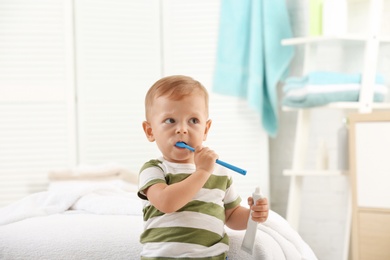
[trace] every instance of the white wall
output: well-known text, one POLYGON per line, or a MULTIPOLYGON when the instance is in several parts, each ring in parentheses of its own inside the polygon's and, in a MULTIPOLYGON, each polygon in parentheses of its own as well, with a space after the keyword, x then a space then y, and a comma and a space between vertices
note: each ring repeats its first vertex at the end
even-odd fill
POLYGON ((232 173, 244 203, 255 187, 260 185, 264 193, 269 195, 268 139, 260 124, 260 117, 243 102, 236 98, 214 95, 211 92, 219 18, 219 0, 205 1, 146 0, 142 1, 112 0, 93 1, 51 0, 20 1, 0 0, 0 127, 0 207, 34 192, 44 190, 48 184, 47 173, 51 170, 74 166, 78 164, 103 164, 109 162, 120 163, 137 173, 144 162, 161 155, 154 144, 147 141, 140 125, 144 119, 144 96, 148 88, 160 77, 172 74, 187 74, 201 81, 211 93, 210 115, 214 122, 206 144, 219 153, 221 159, 246 169, 248 173, 246 177, 232 173))

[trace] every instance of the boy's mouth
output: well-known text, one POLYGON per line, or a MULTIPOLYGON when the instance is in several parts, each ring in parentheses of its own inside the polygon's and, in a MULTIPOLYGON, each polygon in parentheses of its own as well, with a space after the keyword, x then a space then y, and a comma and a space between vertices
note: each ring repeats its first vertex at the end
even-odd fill
POLYGON ((187 143, 182 141, 177 141, 174 146, 180 149, 186 149, 187 143))
POLYGON ((182 141, 178 141, 173 145, 179 148, 185 148, 178 145, 179 144, 181 144, 179 143, 186 145, 187 145, 187 143, 182 141))

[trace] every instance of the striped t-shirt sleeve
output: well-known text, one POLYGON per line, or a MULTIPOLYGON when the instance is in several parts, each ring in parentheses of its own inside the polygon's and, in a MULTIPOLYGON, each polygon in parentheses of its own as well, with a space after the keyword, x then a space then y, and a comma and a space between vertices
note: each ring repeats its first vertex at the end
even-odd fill
POLYGON ((231 209, 235 207, 241 203, 241 198, 237 192, 233 184, 233 180, 231 176, 229 176, 225 193, 224 201, 224 205, 225 209, 231 209))
POLYGON ((147 200, 147 198, 144 192, 146 189, 155 184, 160 183, 166 183, 164 172, 162 168, 162 162, 159 160, 150 160, 144 164, 140 171, 139 178, 139 187, 138 196, 142 199, 147 200))

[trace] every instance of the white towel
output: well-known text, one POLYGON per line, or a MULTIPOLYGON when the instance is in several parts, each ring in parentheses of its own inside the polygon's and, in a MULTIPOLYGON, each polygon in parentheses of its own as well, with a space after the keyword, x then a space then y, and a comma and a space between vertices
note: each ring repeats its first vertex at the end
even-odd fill
MULTIPOLYGON (((229 257, 236 256, 248 256, 244 258, 243 257, 237 258, 241 260, 253 259, 276 260, 317 260, 317 257, 309 246, 301 237, 290 225, 286 220, 274 211, 270 210, 269 212, 269 216, 266 222, 259 224, 256 236, 256 242, 254 245, 253 254, 251 255, 243 251, 240 247, 241 246, 245 230, 237 231, 226 228, 230 241, 229 257)), ((238 259, 234 257, 231 259, 238 259)))
POLYGON ((135 193, 126 192, 113 185, 105 184, 87 187, 77 188, 66 190, 54 190, 36 193, 28 196, 23 199, 9 205, 0 209, 0 225, 4 225, 22 220, 27 218, 44 216, 63 212, 70 209, 84 210, 91 213, 100 214, 117 214, 140 215, 142 212, 142 206, 140 201, 137 197, 135 193))
MULTIPOLYGON (((83 212, 105 215, 137 215, 142 222, 142 208, 141 201, 137 196, 135 192, 126 192, 113 185, 97 185, 88 189, 56 190, 33 194, 0 210, 0 226, 29 218, 49 215, 53 214, 62 213, 70 209, 78 213, 83 212)), ((237 231, 227 228, 227 232, 231 240, 231 247, 229 251, 229 257, 233 259, 247 260, 248 259, 258 259, 273 260, 277 259, 304 260, 316 260, 317 258, 311 249, 302 239, 296 231, 292 229, 285 219, 271 210, 268 220, 264 223, 258 225, 258 230, 253 255, 250 255, 240 249, 240 247, 245 231, 237 231)), ((72 241, 72 238, 67 238, 63 241, 72 241)), ((42 221, 46 223, 47 219, 42 217, 42 221)), ((23 226, 25 222, 19 223, 23 226)), ((55 216, 60 216, 63 214, 59 214, 55 216)), ((141 223, 139 227, 143 227, 141 223)))
POLYGON ((138 184, 138 174, 131 171, 124 166, 114 163, 106 163, 108 164, 96 165, 91 165, 83 164, 76 166, 72 168, 64 169, 59 169, 53 170, 49 172, 48 177, 50 181, 63 180, 87 180, 112 179, 121 179, 134 184, 138 184))
POLYGON ((19 221, 28 218, 48 215, 57 213, 62 212, 70 208, 72 205, 81 195, 76 192, 48 192, 46 191, 32 194, 20 200, 0 209, 0 225, 3 225, 19 221))
POLYGON ((310 260, 317 259, 314 253, 304 240, 301 237, 290 225, 287 221, 278 214, 270 210, 269 212, 269 216, 266 222, 258 225, 258 228, 273 237, 282 247, 286 257, 286 259, 298 259, 295 256, 299 255, 301 260, 310 260))

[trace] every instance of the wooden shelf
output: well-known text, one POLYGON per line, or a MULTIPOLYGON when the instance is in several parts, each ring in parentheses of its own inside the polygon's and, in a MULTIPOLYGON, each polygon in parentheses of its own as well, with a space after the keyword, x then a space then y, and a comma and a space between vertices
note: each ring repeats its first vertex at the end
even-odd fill
MULTIPOLYGON (((371 39, 373 38, 367 35, 357 34, 345 34, 347 35, 337 36, 316 36, 300 37, 285 39, 282 40, 281 44, 286 46, 291 45, 298 45, 312 43, 316 43, 328 41, 350 41, 361 42, 363 43, 369 40, 373 40, 371 39)), ((377 40, 381 43, 390 43, 390 38, 388 37, 381 37, 377 40)))
POLYGON ((348 171, 333 170, 296 170, 288 169, 283 171, 283 175, 286 176, 338 176, 347 175, 348 173, 348 171))
MULTIPOLYGON (((317 47, 321 44, 329 43, 339 45, 344 48, 349 47, 344 43, 362 44, 363 66, 361 84, 359 95, 359 101, 353 102, 334 102, 323 106, 302 108, 287 107, 283 105, 282 110, 287 111, 297 111, 297 121, 294 146, 292 169, 287 169, 283 171, 283 175, 290 177, 290 185, 286 217, 288 221, 294 228, 298 229, 300 218, 301 199, 303 190, 303 183, 304 177, 315 176, 336 176, 348 176, 350 171, 330 170, 304 169, 308 153, 309 131, 311 117, 310 116, 311 110, 324 109, 328 109, 349 110, 364 114, 369 113, 373 110, 381 110, 390 109, 390 105, 388 102, 380 103, 373 103, 373 92, 372 87, 375 83, 375 76, 377 72, 378 56, 381 44, 386 44, 390 43, 390 38, 381 34, 381 28, 383 4, 383 0, 371 0, 369 6, 368 13, 367 30, 359 34, 350 34, 330 36, 319 36, 299 37, 281 40, 281 44, 285 46, 303 45, 304 53, 302 74, 306 75, 313 69, 313 65, 317 65, 312 60, 318 51, 317 47)), ((345 230, 343 260, 349 259, 349 252, 351 217, 351 205, 348 208, 345 230)))

